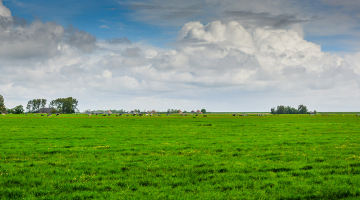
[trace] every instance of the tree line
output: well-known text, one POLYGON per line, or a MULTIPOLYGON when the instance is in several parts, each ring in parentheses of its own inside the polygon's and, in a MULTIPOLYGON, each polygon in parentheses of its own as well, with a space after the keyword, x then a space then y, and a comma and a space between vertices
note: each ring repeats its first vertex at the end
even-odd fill
MULTIPOLYGON (((271 108, 271 114, 305 114, 310 113, 305 105, 299 105, 297 109, 293 107, 289 106, 285 106, 281 105, 279 106, 276 107, 278 108, 271 108)), ((313 112, 316 113, 316 111, 313 112)))
MULTIPOLYGON (((78 102, 75 98, 71 97, 67 97, 69 98, 60 98, 53 100, 48 104, 49 108, 53 108, 52 113, 73 113, 77 110, 78 102)), ((34 100, 29 100, 26 107, 26 111, 30 113, 36 113, 40 111, 40 109, 45 108, 46 106, 47 100, 45 99, 32 99, 34 100)), ((21 114, 25 112, 25 111, 22 105, 17 106, 14 108, 10 109, 5 107, 4 99, 2 95, 0 95, 0 112, 3 113, 21 114)))
POLYGON ((47 100, 45 99, 35 99, 28 101, 28 103, 26 107, 26 110, 29 112, 34 112, 38 111, 42 108, 45 108, 47 100))

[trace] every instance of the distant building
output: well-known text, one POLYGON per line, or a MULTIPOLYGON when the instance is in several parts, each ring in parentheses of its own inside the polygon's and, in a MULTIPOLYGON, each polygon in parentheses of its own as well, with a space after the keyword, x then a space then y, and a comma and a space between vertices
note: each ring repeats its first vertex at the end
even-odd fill
POLYGON ((53 108, 41 108, 39 111, 39 113, 48 113, 49 114, 53 112, 53 110, 56 110, 53 108))
POLYGON ((201 114, 203 113, 199 110, 198 110, 195 112, 201 114))
POLYGON ((180 109, 179 112, 181 115, 183 113, 180 109))

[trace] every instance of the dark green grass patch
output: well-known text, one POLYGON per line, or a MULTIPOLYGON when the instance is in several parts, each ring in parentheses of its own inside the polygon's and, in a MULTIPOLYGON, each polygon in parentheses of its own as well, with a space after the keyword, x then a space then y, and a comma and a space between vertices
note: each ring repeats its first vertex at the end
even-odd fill
POLYGON ((48 117, 39 115, 12 115, 0 116, 0 199, 200 199, 360 199, 360 117, 345 114, 325 116, 293 115, 248 116, 234 117, 230 114, 224 115, 207 114, 196 117, 175 115, 169 116, 110 116, 64 115, 48 117))

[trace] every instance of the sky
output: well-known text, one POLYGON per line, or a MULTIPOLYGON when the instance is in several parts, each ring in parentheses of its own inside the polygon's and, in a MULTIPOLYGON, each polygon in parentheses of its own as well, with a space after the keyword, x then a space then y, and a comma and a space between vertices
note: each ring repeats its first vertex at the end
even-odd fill
POLYGON ((69 0, 57 1, 35 0, 0 0, 0 94, 4 96, 6 108, 12 108, 18 105, 26 106, 27 102, 32 99, 44 98, 50 101, 59 98, 73 97, 79 101, 78 108, 82 111, 89 109, 93 110, 120 109, 131 110, 135 109, 164 111, 168 109, 195 110, 204 108, 212 112, 266 112, 280 104, 295 107, 301 104, 307 105, 308 109, 326 112, 347 111, 360 112, 360 1, 355 0, 190 0, 169 1, 165 0, 132 1, 102 0, 69 0))

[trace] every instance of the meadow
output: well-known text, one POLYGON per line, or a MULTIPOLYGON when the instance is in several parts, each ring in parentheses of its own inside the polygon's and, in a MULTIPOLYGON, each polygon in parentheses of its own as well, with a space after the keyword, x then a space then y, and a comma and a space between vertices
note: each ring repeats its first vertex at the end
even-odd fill
POLYGON ((54 116, 12 115, 0 116, 0 199, 190 199, 277 199, 282 200, 299 199, 360 199, 360 117, 353 114, 315 116, 301 115, 233 116, 229 114, 223 115, 181 116, 177 115, 156 117, 144 116, 108 116, 66 115, 54 116))

